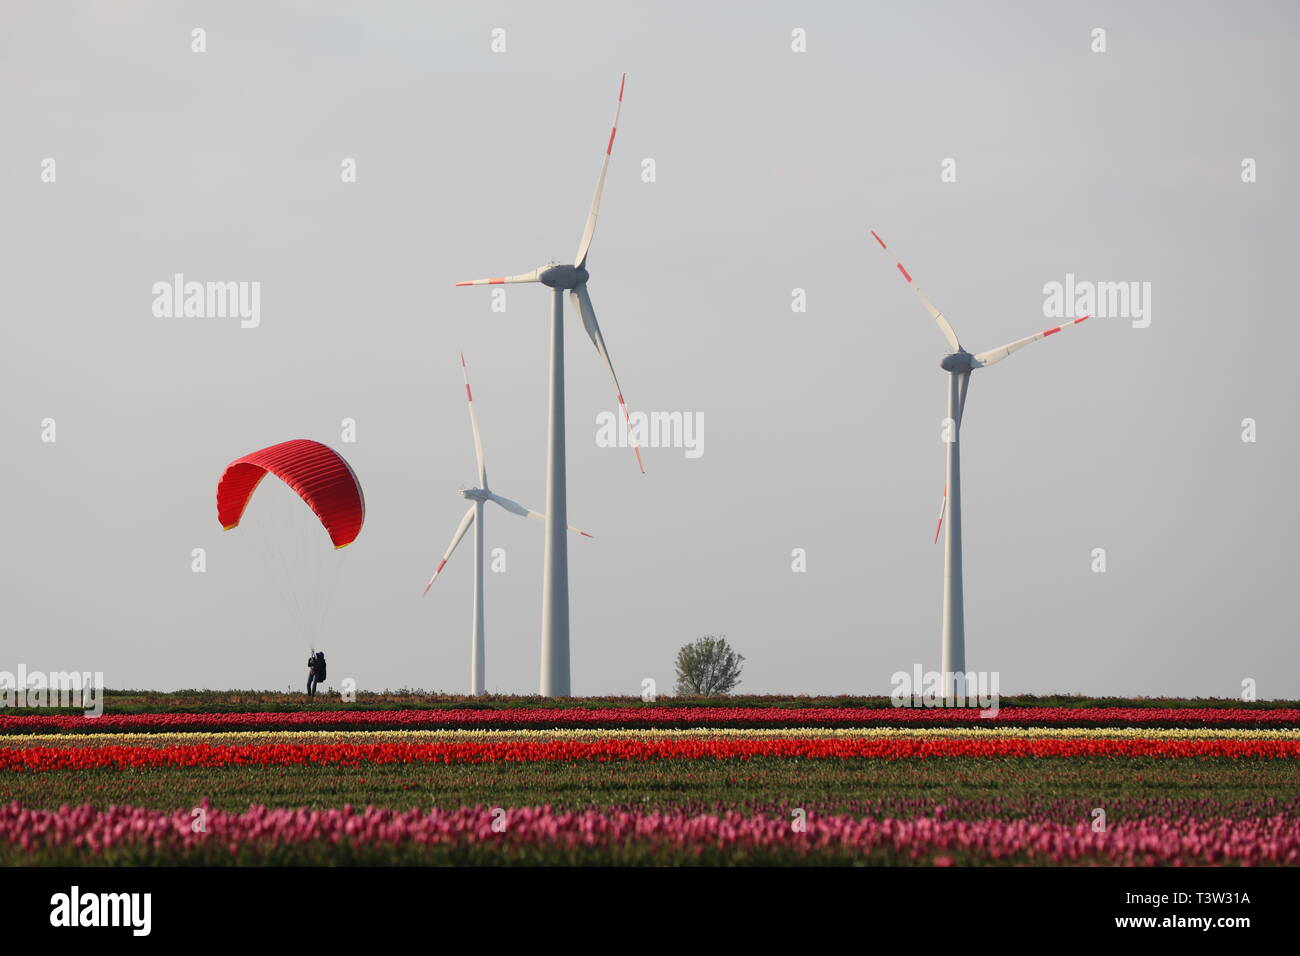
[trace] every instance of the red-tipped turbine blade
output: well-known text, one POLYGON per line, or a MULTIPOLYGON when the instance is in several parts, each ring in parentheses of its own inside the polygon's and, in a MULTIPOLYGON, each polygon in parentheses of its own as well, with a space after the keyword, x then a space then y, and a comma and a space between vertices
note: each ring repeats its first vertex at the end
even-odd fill
POLYGON ((925 308, 936 322, 949 345, 955 351, 959 351, 961 347, 956 334, 949 322, 933 305, 916 283, 901 262, 893 253, 873 229, 871 233, 882 249, 892 259, 900 273, 925 308))
POLYGON ((973 362, 976 367, 983 367, 995 364, 1027 345, 1076 326, 1091 316, 1085 316, 1066 322, 1060 325, 978 354, 974 356, 973 362))
POLYGON ((433 575, 426 585, 423 593, 427 594, 432 585, 446 565, 448 560, 474 520, 475 516, 475 506, 471 505, 462 519, 453 537, 451 542, 433 575))
POLYGON ((539 282, 540 270, 536 269, 527 273, 511 276, 487 278, 463 281, 455 283, 456 286, 495 285, 534 282, 539 282))
POLYGON ((639 448, 631 440, 630 416, 615 372, 598 323, 587 287, 585 283, 570 293, 571 299, 578 309, 583 319, 584 325, 615 386, 618 404, 629 430, 629 442, 634 452, 640 472, 645 474, 645 468, 639 448))
POLYGON ((935 531, 934 542, 937 543, 946 511, 947 495, 947 487, 945 486, 941 503, 941 507, 938 518, 935 531))
POLYGON ((615 115, 601 169, 582 237, 573 263, 578 267, 584 266, 595 230, 600 204, 618 124, 626 78, 626 74, 622 74, 615 115))
POLYGON ((475 449, 476 461, 480 486, 486 489, 487 485, 484 451, 479 426, 476 418, 466 362, 462 351, 460 358, 465 387, 475 449))

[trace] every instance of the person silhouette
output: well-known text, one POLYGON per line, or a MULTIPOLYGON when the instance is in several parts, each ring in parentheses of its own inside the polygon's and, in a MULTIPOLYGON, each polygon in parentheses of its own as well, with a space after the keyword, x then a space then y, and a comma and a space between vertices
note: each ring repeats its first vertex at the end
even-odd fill
POLYGON ((314 654, 308 658, 308 669, 307 692, 308 696, 314 696, 317 685, 323 675, 321 672, 324 668, 319 666, 323 658, 323 654, 314 654))

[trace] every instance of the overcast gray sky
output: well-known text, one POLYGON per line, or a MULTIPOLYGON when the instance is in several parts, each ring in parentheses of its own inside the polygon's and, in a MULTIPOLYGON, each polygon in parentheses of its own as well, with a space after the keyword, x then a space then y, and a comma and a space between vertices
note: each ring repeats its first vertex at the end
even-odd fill
MULTIPOLYGON (((102 669, 109 687, 298 687, 304 678, 302 621, 272 573, 253 518, 292 502, 265 486, 241 529, 220 531, 214 489, 226 462, 276 441, 309 436, 342 450, 366 487, 367 525, 340 562, 319 635, 336 682, 463 691, 468 685, 471 551, 467 539, 427 598, 420 593, 465 508, 457 489, 476 477, 456 351, 467 354, 494 488, 539 510, 545 505, 547 294, 541 286, 511 286, 505 312, 492 312, 489 289, 455 289, 456 280, 513 273, 574 254, 598 170, 621 70, 629 73, 622 118, 591 258, 591 294, 631 408, 704 416, 703 456, 647 448, 644 477, 626 449, 596 447, 596 414, 614 408, 612 389, 576 315, 567 321, 569 519, 597 536, 570 542, 574 692, 638 693, 647 676, 669 689, 676 648, 705 633, 724 634, 747 659, 743 691, 887 693, 894 670, 938 666, 942 549, 931 541, 943 480, 944 341, 867 231, 885 238, 974 352, 1044 329, 1044 283, 1066 279, 1150 282, 1150 326, 1101 317, 974 374, 963 430, 968 667, 1001 673, 1001 692, 1234 695, 1253 677, 1262 697, 1300 696, 1294 617, 1297 321, 1289 305, 1300 218, 1297 179, 1298 10, 1289 3, 863 4, 7 3, 0 13, 0 257, 6 305, 2 342, 5 528, 2 669, 102 669), (261 320, 155 318, 151 285, 178 272, 190 279, 261 282, 261 320), (207 549, 207 573, 191 573, 191 549, 207 549), (356 158, 358 182, 341 182, 343 158, 356 158), (356 419, 357 442, 340 442, 342 419, 356 419), (1242 419, 1257 420, 1257 442, 1242 442, 1242 419), (806 549, 807 572, 792 572, 792 549, 806 549), (1093 573, 1093 548, 1106 548, 1107 572, 1093 573), (191 52, 193 28, 206 30, 206 53, 191 52), (1257 161, 1257 182, 1241 182, 1245 157, 1257 161), (55 419, 57 442, 42 442, 43 419, 55 419)), ((486 521, 488 548, 505 548, 508 570, 487 580, 487 687, 521 694, 537 689, 543 528, 494 508, 486 521)))

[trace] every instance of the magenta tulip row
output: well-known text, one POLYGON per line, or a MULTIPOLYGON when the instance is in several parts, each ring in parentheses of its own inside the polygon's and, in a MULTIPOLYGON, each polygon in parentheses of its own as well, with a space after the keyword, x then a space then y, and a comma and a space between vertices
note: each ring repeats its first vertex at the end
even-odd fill
POLYGON ((790 818, 725 812, 593 810, 565 813, 546 807, 499 809, 485 807, 401 812, 377 808, 312 810, 253 807, 236 814, 205 807, 169 812, 127 807, 96 809, 90 805, 54 810, 30 809, 14 803, 0 809, 0 848, 7 860, 73 850, 86 862, 123 850, 152 852, 157 859, 181 861, 217 850, 242 862, 257 862, 284 850, 317 847, 329 852, 343 846, 355 849, 454 847, 543 858, 546 854, 606 849, 642 853, 646 862, 714 852, 845 858, 857 857, 929 863, 970 862, 1258 865, 1300 865, 1300 820, 1291 814, 1242 819, 1192 817, 1123 819, 1097 831, 1092 819, 1069 823, 1034 818, 969 820, 929 817, 886 819, 791 814, 790 818))

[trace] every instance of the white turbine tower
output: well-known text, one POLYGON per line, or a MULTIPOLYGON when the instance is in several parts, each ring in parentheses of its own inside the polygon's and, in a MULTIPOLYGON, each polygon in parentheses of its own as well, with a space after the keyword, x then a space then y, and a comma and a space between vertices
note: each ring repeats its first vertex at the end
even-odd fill
MULTIPOLYGON (((472 502, 456 530, 451 542, 433 575, 424 588, 425 595, 446 565, 448 560, 471 525, 475 527, 472 614, 471 657, 471 686, 473 695, 483 695, 485 691, 484 580, 483 568, 484 552, 484 534, 483 511, 485 502, 492 501, 511 513, 544 521, 547 516, 531 510, 512 500, 496 494, 489 489, 481 436, 474 409, 472 396, 465 359, 461 353, 460 362, 464 378, 478 474, 478 487, 461 490, 461 494, 472 502)), ((569 529, 587 537, 593 536, 569 525, 569 529)))
POLYGON ((952 694, 966 672, 965 657, 962 556, 960 458, 960 429, 970 375, 973 370, 993 365, 1027 345, 1072 327, 1088 319, 1087 315, 987 351, 972 355, 962 347, 953 328, 920 289, 903 265, 873 230, 872 235, 894 262, 899 272, 936 323, 952 351, 941 361, 941 367, 949 374, 948 391, 946 483, 935 536, 936 543, 947 511, 945 547, 942 625, 941 671, 947 693, 952 694))
MULTIPOLYGON (((630 427, 627 408, 587 290, 589 273, 585 265, 595 228, 621 108, 626 73, 621 79, 616 113, 586 223, 573 264, 548 264, 524 274, 459 282, 457 286, 541 283, 551 288, 550 387, 548 444, 547 511, 544 558, 540 680, 540 693, 544 696, 570 696, 569 594, 567 572, 567 543, 564 531, 567 521, 563 332, 563 292, 568 289, 573 306, 580 312, 586 330, 613 381, 619 406, 630 427)), ((639 449, 633 445, 639 467, 645 473, 639 449)))

